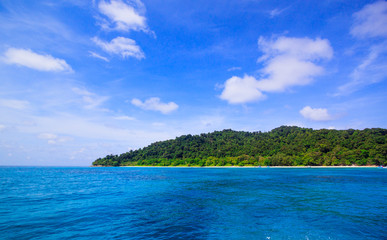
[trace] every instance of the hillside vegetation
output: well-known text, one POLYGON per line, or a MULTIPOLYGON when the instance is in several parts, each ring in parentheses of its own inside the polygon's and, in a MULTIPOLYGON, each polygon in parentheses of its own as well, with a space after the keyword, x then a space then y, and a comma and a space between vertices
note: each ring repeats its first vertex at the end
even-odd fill
POLYGON ((248 132, 228 130, 218 131, 206 134, 194 135, 185 135, 172 140, 156 142, 144 148, 124 153, 120 155, 110 155, 93 161, 93 166, 308 166, 312 166, 377 165, 387 165, 387 129, 378 128, 359 130, 350 129, 346 130, 315 130, 306 128, 282 126, 267 132, 248 132))

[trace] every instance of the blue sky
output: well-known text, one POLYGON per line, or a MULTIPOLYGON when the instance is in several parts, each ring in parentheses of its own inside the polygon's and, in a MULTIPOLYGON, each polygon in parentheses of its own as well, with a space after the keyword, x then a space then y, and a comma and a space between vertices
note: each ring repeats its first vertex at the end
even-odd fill
POLYGON ((111 153, 116 154, 143 147, 153 142, 169 139, 185 134, 196 134, 228 129, 251 131, 268 131, 282 125, 293 125, 310 128, 359 129, 387 126, 387 1, 294 1, 244 0, 228 1, 132 0, 72 0, 38 1, 2 0, 0 7, 0 165, 46 165, 69 166, 90 165, 93 160, 111 153))

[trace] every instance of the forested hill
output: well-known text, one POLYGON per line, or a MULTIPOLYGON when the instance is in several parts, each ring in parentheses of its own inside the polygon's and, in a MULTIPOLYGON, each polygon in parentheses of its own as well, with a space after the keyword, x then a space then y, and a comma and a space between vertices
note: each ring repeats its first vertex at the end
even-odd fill
POLYGON ((117 155, 109 155, 93 162, 93 166, 282 166, 323 165, 327 166, 346 165, 387 165, 387 129, 378 128, 359 130, 329 130, 325 129, 317 130, 306 128, 282 126, 269 132, 248 132, 228 130, 216 131, 212 133, 196 135, 185 135, 172 140, 156 142, 144 148, 117 155))

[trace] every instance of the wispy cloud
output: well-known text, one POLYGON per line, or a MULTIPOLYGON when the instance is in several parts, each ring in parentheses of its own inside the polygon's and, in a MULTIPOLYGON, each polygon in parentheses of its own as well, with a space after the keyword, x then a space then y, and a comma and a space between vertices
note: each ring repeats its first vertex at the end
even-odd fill
POLYGON ((286 10, 289 8, 285 8, 281 9, 276 8, 274 9, 269 12, 270 16, 270 18, 273 18, 280 15, 281 14, 286 10))
POLYGON ((27 101, 11 99, 0 99, 0 107, 4 107, 18 110, 22 110, 26 109, 29 105, 30 103, 27 101))
POLYGON ((334 95, 346 95, 358 90, 363 87, 371 84, 379 82, 383 80, 387 77, 387 72, 384 70, 387 69, 387 62, 385 58, 387 51, 387 40, 385 42, 379 45, 375 45, 370 47, 368 55, 364 58, 362 62, 353 70, 350 76, 350 81, 338 87, 338 92, 334 95))
POLYGON ((160 98, 155 97, 147 99, 143 103, 141 100, 137 99, 136 98, 131 101, 132 104, 143 109, 148 110, 158 111, 164 114, 167 114, 172 112, 178 109, 178 105, 175 103, 174 102, 164 103, 160 101, 160 98))
POLYGON ((361 42, 359 44, 368 45, 368 53, 363 58, 361 62, 354 69, 350 75, 350 81, 338 87, 338 92, 334 95, 346 95, 358 90, 365 86, 379 82, 383 80, 387 77, 387 73, 385 70, 387 67, 386 55, 387 51, 387 43, 386 39, 387 35, 387 2, 383 1, 377 1, 377 2, 364 6, 361 10, 353 14, 354 23, 350 31, 351 35, 361 42), (372 41, 371 45, 369 41, 372 41))
POLYGON ((328 121, 333 119, 331 115, 329 114, 327 109, 323 108, 312 108, 309 106, 305 106, 304 108, 300 110, 300 114, 305 118, 314 121, 328 121))
POLYGON ((38 138, 41 139, 47 140, 47 143, 50 144, 62 143, 67 141, 71 140, 71 138, 65 137, 60 137, 55 134, 51 133, 42 133, 38 135, 38 138))
MULTIPOLYGON (((89 92, 90 91, 80 89, 78 88, 72 88, 72 91, 82 97, 82 101, 84 105, 84 108, 89 109, 96 109, 106 101, 110 98, 106 96, 98 96, 97 94, 89 92)), ((102 109, 105 110, 107 109, 102 109)))
POLYGON ((36 116, 32 118, 35 123, 34 126, 19 126, 20 130, 25 132, 38 133, 49 133, 60 137, 61 135, 68 136, 75 139, 80 138, 96 140, 100 140, 102 139, 107 142, 111 141, 130 142, 132 146, 137 146, 137 142, 141 142, 141 144, 148 144, 158 139, 165 139, 172 136, 164 132, 154 132, 140 129, 116 127, 106 124, 109 119, 101 117, 97 119, 69 114, 61 114, 53 116, 36 116))
MULTIPOLYGON (((55 50, 65 53, 73 50, 79 44, 88 44, 88 39, 79 35, 68 25, 68 21, 61 21, 57 14, 49 12, 46 7, 43 1, 34 1, 33 7, 26 7, 25 3, 18 3, 14 1, 10 1, 8 2, 2 1, 2 6, 3 10, 0 16, 0 22, 3 22, 0 26, 0 31, 2 31, 2 37, 6 38, 8 43, 22 44, 24 46, 30 46, 30 48, 36 48, 43 49, 48 48, 51 46, 57 46, 60 42, 60 48, 56 48, 55 50), (29 41, 24 41, 26 37, 29 41)), ((59 1, 54 1, 60 5, 59 1)), ((51 6, 50 9, 54 9, 51 6)))
POLYGON ((234 76, 226 81, 225 86, 220 98, 234 104, 250 102, 264 99, 262 92, 282 92, 294 86, 300 86, 309 84, 313 81, 314 77, 321 75, 324 71, 322 67, 317 65, 315 62, 321 59, 331 59, 333 55, 333 51, 328 40, 324 39, 296 38, 281 37, 275 40, 268 40, 260 36, 258 41, 258 45, 264 55, 258 59, 258 63, 263 63, 264 67, 259 71, 263 74, 259 80, 254 77, 246 75, 242 78, 234 76))
POLYGON ((103 60, 107 62, 109 62, 109 58, 108 60, 107 58, 96 53, 91 51, 89 51, 90 56, 96 58, 103 60))
POLYGON ((127 116, 116 116, 118 117, 114 117, 114 119, 119 120, 125 120, 132 121, 136 120, 136 118, 127 116))
POLYGON ((123 37, 119 37, 115 38, 110 42, 106 42, 96 37, 92 38, 92 40, 100 47, 105 51, 110 54, 114 54, 121 55, 122 58, 133 57, 138 59, 142 59, 146 57, 145 56, 141 49, 136 43, 134 40, 127 38, 123 37))
POLYGON ((42 139, 47 140, 47 143, 50 144, 55 144, 56 142, 57 137, 58 139, 57 135, 50 133, 41 133, 43 134, 39 134, 38 137, 38 138, 42 139))
POLYGON ((50 133, 42 133, 38 135, 38 138, 45 139, 53 139, 57 138, 57 135, 50 133))
POLYGON ((226 70, 229 71, 233 71, 240 70, 243 68, 239 67, 232 67, 226 70))
POLYGON ((67 64, 65 60, 57 58, 55 58, 50 55, 44 55, 38 54, 34 52, 29 49, 25 49, 9 48, 5 53, 3 59, 4 63, 27 67, 35 70, 44 71, 51 72, 49 71, 56 72, 62 72, 60 71, 69 72, 73 72, 72 68, 67 64))
POLYGON ((143 15, 145 12, 145 8, 142 2, 138 0, 136 1, 127 1, 127 3, 120 0, 111 0, 109 3, 103 0, 98 3, 98 8, 101 13, 107 17, 101 24, 102 28, 111 29, 122 31, 128 31, 132 30, 137 31, 149 31, 146 23, 146 19, 143 15))
POLYGON ((362 37, 366 38, 371 37, 387 37, 387 1, 378 1, 367 5, 362 9, 358 12, 354 13, 354 24, 350 32, 353 36, 358 37, 362 37))

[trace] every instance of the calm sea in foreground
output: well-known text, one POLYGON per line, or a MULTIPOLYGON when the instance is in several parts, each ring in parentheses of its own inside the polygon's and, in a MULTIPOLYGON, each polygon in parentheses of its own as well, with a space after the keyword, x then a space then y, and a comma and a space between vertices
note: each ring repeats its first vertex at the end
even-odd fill
POLYGON ((335 169, 224 168, 64 168, 42 167, 0 167, 0 239, 252 239, 387 239, 387 169, 367 168, 335 169))

